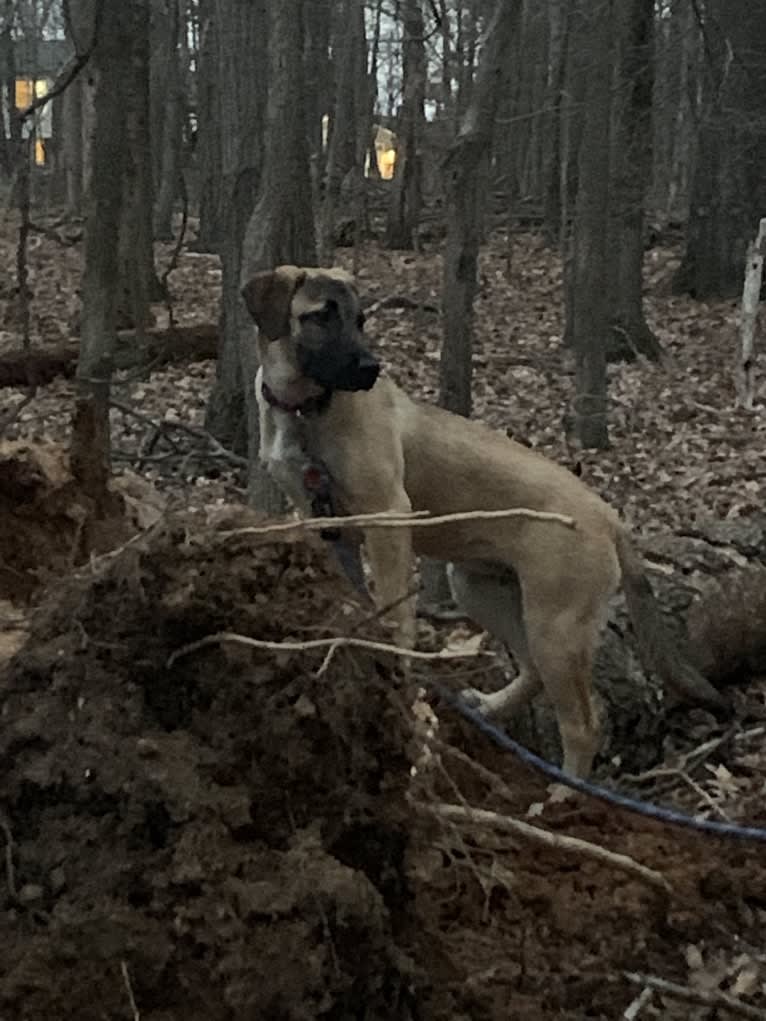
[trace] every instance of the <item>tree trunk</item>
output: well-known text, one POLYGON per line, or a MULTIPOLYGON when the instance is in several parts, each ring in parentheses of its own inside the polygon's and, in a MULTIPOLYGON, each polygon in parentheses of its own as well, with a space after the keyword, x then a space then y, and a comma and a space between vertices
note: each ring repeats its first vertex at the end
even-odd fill
POLYGON ((462 117, 459 132, 452 145, 445 164, 447 238, 445 248, 443 276, 443 341, 440 366, 440 404, 449 410, 464 415, 470 415, 471 404, 473 302, 476 290, 481 208, 478 183, 481 165, 490 151, 493 129, 512 42, 520 14, 521 0, 498 0, 485 34, 480 60, 469 104, 462 117))
MULTIPOLYGON (((308 146, 305 119, 305 86, 302 61, 294 59, 294 54, 303 52, 305 0, 274 0, 271 23, 269 103, 263 176, 257 203, 248 223, 242 255, 241 276, 243 282, 257 271, 283 263, 315 266, 317 259, 308 146)), ((248 489, 252 503, 265 512, 275 512, 283 509, 284 501, 278 490, 261 469, 258 459, 258 419, 252 383, 257 369, 252 323, 237 290, 236 301, 232 295, 231 312, 236 318, 247 410, 250 472, 248 489)))
POLYGON ((252 329, 239 293, 244 235, 256 200, 264 153, 264 124, 268 58, 270 44, 268 0, 215 0, 216 6, 204 31, 213 32, 217 46, 216 73, 208 72, 218 87, 210 106, 219 110, 215 120, 220 146, 220 164, 215 177, 211 179, 211 194, 216 195, 225 219, 220 225, 220 250, 222 270, 221 343, 216 382, 207 410, 207 427, 221 442, 244 455, 248 448, 247 406, 254 376, 243 370, 241 345, 252 344, 252 329))
POLYGON ((586 33, 588 26, 587 21, 577 14, 575 0, 568 0, 569 7, 565 83, 560 125, 560 169, 561 247, 563 267, 565 306, 565 325, 563 343, 566 348, 574 345, 575 274, 574 259, 574 233, 575 207, 578 191, 579 157, 584 126, 584 111, 590 71, 590 48, 586 33))
MULTIPOLYGON (((198 97, 197 108, 198 117, 199 191, 199 229, 194 248, 199 251, 217 251, 224 234, 225 213, 221 192, 221 166, 223 145, 222 124, 227 115, 219 106, 226 101, 218 79, 219 49, 217 17, 215 0, 200 0, 199 7, 200 34, 199 53, 199 65, 196 76, 198 97)), ((258 4, 260 19, 265 19, 263 4, 258 4)), ((259 68, 254 84, 262 79, 262 72, 259 68)), ((259 44, 259 52, 264 52, 259 44)))
POLYGON ((179 0, 167 0, 167 11, 163 13, 156 35, 154 50, 154 62, 162 61, 165 71, 163 76, 153 75, 153 87, 161 87, 161 96, 153 98, 153 104, 161 100, 160 113, 153 116, 153 126, 158 127, 157 137, 153 139, 153 153, 157 162, 155 177, 156 201, 154 211, 154 237, 159 240, 171 241, 173 237, 173 211, 179 188, 183 126, 183 106, 180 34, 182 25, 179 0))
POLYGON ((318 211, 322 206, 323 174, 326 168, 326 149, 324 140, 323 117, 331 113, 333 102, 332 65, 329 54, 330 48, 330 31, 332 23, 330 0, 313 0, 307 6, 305 13, 306 24, 305 29, 306 37, 304 50, 306 101, 306 121, 312 179, 313 204, 318 211))
POLYGON ((618 14, 621 47, 617 94, 620 98, 611 149, 612 165, 610 188, 610 281, 612 329, 607 356, 609 360, 632 360, 640 353, 656 362, 663 353, 659 342, 646 321, 643 309, 644 208, 652 171, 652 107, 654 52, 654 0, 630 0, 618 14))
POLYGON ((573 261, 573 287, 570 293, 573 302, 573 338, 576 360, 576 391, 574 418, 578 438, 583 447, 603 449, 608 446, 606 384, 606 348, 609 330, 609 315, 605 282, 608 278, 606 234, 608 227, 610 124, 613 57, 613 0, 605 0, 599 7, 573 15, 583 19, 581 39, 590 39, 590 72, 586 100, 585 117, 579 159, 579 175, 573 261))
POLYGON ((549 68, 547 84, 547 123, 544 145, 544 220, 546 233, 550 243, 562 242, 566 232, 566 226, 562 222, 563 205, 561 183, 562 161, 562 110, 566 80, 567 57, 569 46, 571 7, 569 0, 549 0, 549 68))
MULTIPOLYGON (((506 76, 514 35, 518 27, 523 0, 498 0, 486 30, 475 80, 472 85, 470 101, 462 114, 457 136, 450 149, 445 165, 445 180, 447 235, 444 258, 442 294, 443 318, 443 339, 440 363, 440 404, 448 410, 467 416, 471 413, 473 310, 478 268, 478 255, 484 207, 480 199, 482 170, 491 150, 495 121, 506 76)), ((422 572, 423 587, 422 604, 429 606, 444 605, 447 593, 443 567, 425 560, 422 572)), ((465 79, 461 91, 465 97, 465 79)))
POLYGON ((134 0, 127 9, 130 25, 130 50, 129 77, 126 90, 127 100, 121 120, 127 139, 125 174, 124 179, 126 191, 123 207, 123 222, 120 233, 120 259, 123 299, 119 312, 121 324, 134 326, 139 330, 151 323, 150 303, 160 297, 154 266, 152 218, 152 174, 149 114, 149 31, 150 17, 149 0, 134 0))
POLYGON ((699 137, 686 250, 675 281, 676 288, 701 300, 735 297, 740 289, 747 248, 766 206, 766 5, 739 0, 709 0, 704 9, 703 37, 706 56, 706 96, 699 137))
POLYGON ((335 46, 339 52, 339 58, 336 62, 337 75, 335 93, 335 104, 330 128, 331 132, 328 148, 319 241, 319 262, 323 265, 331 265, 334 257, 334 244, 336 213, 344 176, 353 168, 356 157, 356 101, 358 97, 356 85, 357 62, 356 58, 357 48, 364 42, 358 38, 357 28, 360 20, 355 16, 360 7, 361 0, 343 0, 338 27, 342 39, 335 39, 335 46))
MULTIPOLYGON (((109 398, 116 330, 116 318, 120 284, 119 237, 124 192, 122 172, 128 158, 124 116, 131 70, 131 12, 122 0, 104 0, 101 28, 91 60, 91 73, 96 82, 92 166, 85 233, 80 355, 77 372, 77 389, 71 446, 72 472, 87 493, 102 507, 106 503, 110 456, 109 435, 109 398)), ((80 0, 77 5, 78 22, 92 25, 94 5, 90 0, 80 0)))
POLYGON ((81 215, 82 210, 84 177, 83 128, 83 95, 84 87, 79 75, 63 93, 63 127, 62 131, 63 171, 65 179, 66 210, 67 216, 76 217, 81 215))
POLYGON ((426 80, 425 32, 421 0, 404 0, 403 9, 403 97, 397 129, 398 140, 394 178, 391 189, 386 235, 386 243, 389 248, 408 249, 413 247, 415 232, 419 224, 422 199, 422 159, 421 150, 423 133, 426 80))

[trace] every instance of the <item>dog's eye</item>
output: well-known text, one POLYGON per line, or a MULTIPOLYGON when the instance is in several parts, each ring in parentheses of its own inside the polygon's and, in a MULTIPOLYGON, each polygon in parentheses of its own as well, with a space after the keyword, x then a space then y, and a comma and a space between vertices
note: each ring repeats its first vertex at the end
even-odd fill
POLYGON ((319 325, 325 325, 338 316, 338 303, 333 299, 329 299, 323 307, 304 314, 300 316, 301 322, 315 323, 319 325))

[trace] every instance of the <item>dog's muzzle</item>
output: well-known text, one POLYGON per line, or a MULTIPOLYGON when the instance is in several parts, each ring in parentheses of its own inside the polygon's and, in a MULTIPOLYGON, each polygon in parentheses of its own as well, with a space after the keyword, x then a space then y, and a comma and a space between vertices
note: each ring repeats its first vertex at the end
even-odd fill
POLYGON ((375 357, 359 345, 337 347, 333 350, 303 351, 300 355, 300 365, 302 373, 326 389, 356 392, 369 390, 374 386, 380 372, 380 364, 375 357))

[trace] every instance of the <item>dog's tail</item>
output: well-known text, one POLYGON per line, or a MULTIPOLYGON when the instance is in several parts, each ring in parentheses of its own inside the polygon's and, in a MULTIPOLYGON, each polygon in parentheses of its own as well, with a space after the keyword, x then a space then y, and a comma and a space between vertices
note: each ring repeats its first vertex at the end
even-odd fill
POLYGON ((622 584, 642 663, 645 669, 657 674, 670 688, 689 701, 717 710, 726 709, 726 703, 722 696, 702 674, 686 659, 675 638, 671 635, 645 572, 641 559, 630 538, 623 529, 619 529, 616 543, 617 553, 622 573, 622 584))

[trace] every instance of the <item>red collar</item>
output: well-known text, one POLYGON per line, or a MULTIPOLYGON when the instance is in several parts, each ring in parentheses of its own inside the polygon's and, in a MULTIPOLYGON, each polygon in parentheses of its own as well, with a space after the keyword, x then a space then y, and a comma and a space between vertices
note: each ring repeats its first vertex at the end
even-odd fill
POLYGON ((269 405, 287 413, 299 416, 310 414, 317 414, 324 410, 329 402, 331 396, 331 392, 328 388, 321 394, 315 397, 311 397, 300 403, 294 404, 282 401, 271 389, 263 379, 261 388, 263 397, 269 405))

